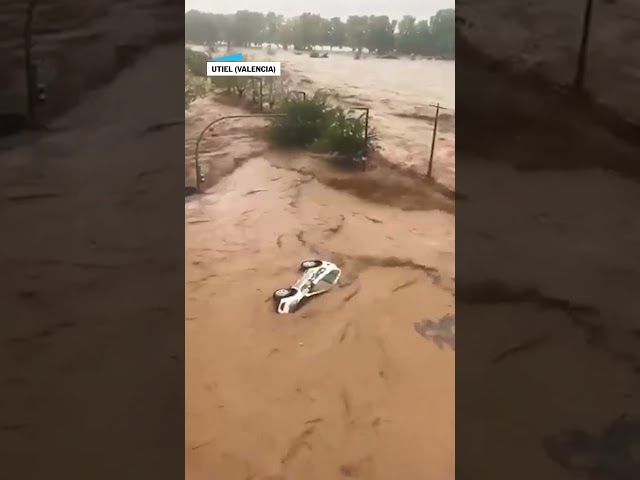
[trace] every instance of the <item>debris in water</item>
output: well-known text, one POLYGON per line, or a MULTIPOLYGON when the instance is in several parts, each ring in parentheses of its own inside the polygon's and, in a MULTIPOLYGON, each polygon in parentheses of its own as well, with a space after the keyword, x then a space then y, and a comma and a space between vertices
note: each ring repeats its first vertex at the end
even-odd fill
POLYGON ((257 190, 252 190, 244 194, 246 195, 243 196, 248 196, 256 194, 261 192, 265 192, 267 190, 261 189, 255 189, 257 190))
POLYGON ((403 289, 413 285, 417 283, 418 280, 417 279, 413 279, 398 286, 392 289, 392 293, 396 292, 403 289))
POLYGON ((435 343, 438 348, 442 349, 444 344, 448 345, 453 350, 455 350, 455 315, 447 314, 435 322, 428 319, 413 323, 416 332, 435 343))

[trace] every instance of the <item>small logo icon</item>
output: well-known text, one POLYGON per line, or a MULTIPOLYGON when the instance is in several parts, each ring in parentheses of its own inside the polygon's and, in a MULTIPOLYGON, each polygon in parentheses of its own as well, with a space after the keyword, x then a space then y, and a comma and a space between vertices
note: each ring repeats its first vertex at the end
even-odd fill
POLYGON ((223 61, 221 62, 242 61, 243 57, 241 53, 236 53, 238 54, 234 54, 226 56, 211 59, 210 61, 214 61, 218 62, 223 61))

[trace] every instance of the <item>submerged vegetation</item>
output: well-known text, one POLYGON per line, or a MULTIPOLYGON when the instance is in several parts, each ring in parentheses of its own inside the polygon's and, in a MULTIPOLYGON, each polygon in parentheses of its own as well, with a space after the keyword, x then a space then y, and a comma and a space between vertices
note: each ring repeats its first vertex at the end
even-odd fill
MULTIPOLYGON (((222 93, 238 105, 261 111, 265 109, 271 110, 283 99, 289 95, 290 80, 287 72, 283 69, 280 77, 258 77, 232 76, 206 77, 206 62, 210 58, 206 53, 185 48, 185 110, 194 101, 209 94, 222 93)), ((251 60, 246 54, 244 60, 251 60)))
POLYGON ((370 152, 376 149, 375 134, 371 128, 367 128, 366 121, 363 116, 355 116, 351 111, 345 111, 342 107, 329 105, 327 94, 317 92, 310 98, 289 98, 284 100, 277 111, 285 116, 273 118, 270 129, 270 138, 278 145, 292 147, 310 148, 315 152, 337 154, 340 161, 350 163, 359 161, 370 152))
POLYGON ((190 106, 192 102, 199 98, 205 97, 210 92, 210 85, 207 81, 206 72, 206 62, 208 58, 206 54, 202 52, 197 52, 190 49, 185 49, 185 111, 190 106))

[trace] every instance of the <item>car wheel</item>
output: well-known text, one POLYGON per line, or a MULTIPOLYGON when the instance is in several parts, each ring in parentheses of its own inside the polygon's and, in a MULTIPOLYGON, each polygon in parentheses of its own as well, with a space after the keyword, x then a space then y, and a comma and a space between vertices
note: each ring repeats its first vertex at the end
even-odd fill
POLYGON ((318 260, 307 260, 303 262, 302 262, 300 266, 300 270, 305 270, 311 268, 316 267, 322 264, 322 261, 318 260))
POLYGON ((294 293, 292 289, 284 288, 286 289, 281 289, 277 290, 273 293, 273 297, 276 299, 280 299, 285 298, 290 296, 294 293))

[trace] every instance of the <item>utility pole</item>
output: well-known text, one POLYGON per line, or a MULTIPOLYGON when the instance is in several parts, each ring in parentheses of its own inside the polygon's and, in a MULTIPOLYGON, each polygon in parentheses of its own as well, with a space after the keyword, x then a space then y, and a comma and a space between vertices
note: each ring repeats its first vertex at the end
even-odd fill
POLYGON ((436 139, 438 123, 439 113, 441 109, 446 111, 446 107, 441 107, 439 103, 429 105, 436 108, 433 131, 431 147, 430 155, 429 159, 427 176, 430 178, 432 177, 433 164, 433 160, 435 148, 436 139))
POLYGON ((586 0, 585 10, 584 14, 582 34, 578 56, 578 59, 576 73, 574 81, 574 89, 578 94, 584 91, 584 83, 586 71, 586 61, 591 23, 592 16, 593 0, 586 0))

